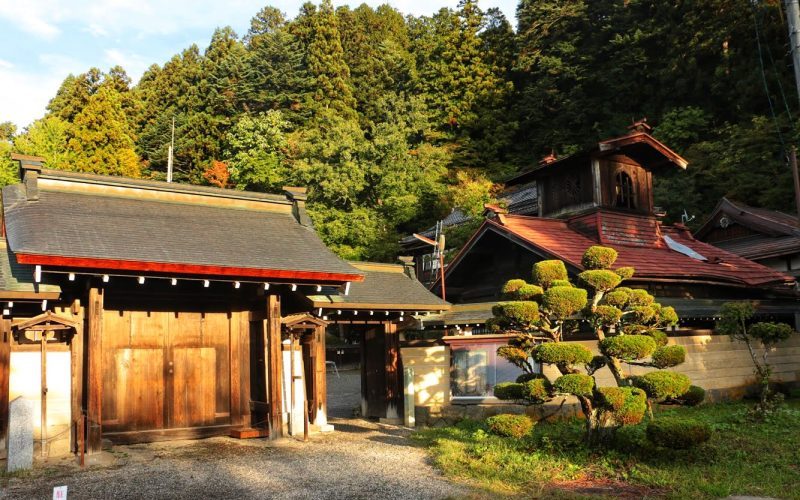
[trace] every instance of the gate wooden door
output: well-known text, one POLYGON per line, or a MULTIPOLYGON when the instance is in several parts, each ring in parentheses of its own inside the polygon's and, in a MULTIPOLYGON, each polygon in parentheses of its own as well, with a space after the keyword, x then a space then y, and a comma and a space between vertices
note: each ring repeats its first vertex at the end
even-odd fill
POLYGON ((223 313, 104 310, 103 360, 105 377, 103 387, 103 433, 128 432, 204 427, 230 423, 230 359, 229 350, 231 313, 223 313))
POLYGON ((376 418, 385 417, 387 403, 385 389, 386 385, 385 346, 385 338, 377 328, 369 328, 364 331, 362 338, 362 410, 363 416, 376 418))

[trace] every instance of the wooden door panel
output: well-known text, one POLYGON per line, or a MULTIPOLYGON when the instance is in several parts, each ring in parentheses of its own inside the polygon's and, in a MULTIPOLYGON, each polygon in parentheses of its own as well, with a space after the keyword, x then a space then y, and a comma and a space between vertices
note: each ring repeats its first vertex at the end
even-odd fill
POLYGON ((173 416, 172 427, 179 428, 214 424, 216 408, 216 349, 207 347, 185 348, 173 348, 173 416))
POLYGON ((164 384, 163 349, 137 349, 125 348, 116 350, 115 362, 116 370, 116 405, 117 425, 120 429, 130 431, 164 428, 164 384))

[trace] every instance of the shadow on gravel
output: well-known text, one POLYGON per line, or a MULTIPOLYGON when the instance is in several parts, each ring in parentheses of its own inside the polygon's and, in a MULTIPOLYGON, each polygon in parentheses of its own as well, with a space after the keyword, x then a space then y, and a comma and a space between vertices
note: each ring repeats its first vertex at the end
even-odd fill
POLYGON ((383 436, 379 436, 369 437, 368 440, 371 441, 390 445, 415 448, 420 447, 406 437, 393 435, 385 435, 383 436))

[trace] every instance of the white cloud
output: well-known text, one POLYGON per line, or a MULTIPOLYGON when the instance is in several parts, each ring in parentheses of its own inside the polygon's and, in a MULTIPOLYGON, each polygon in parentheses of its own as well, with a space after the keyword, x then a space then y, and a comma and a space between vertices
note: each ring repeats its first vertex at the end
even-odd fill
POLYGON ((134 83, 141 77, 141 76, 150 63, 143 57, 137 54, 128 52, 118 48, 113 48, 104 50, 104 55, 105 61, 109 67, 116 65, 123 67, 134 83))
POLYGON ((10 120, 17 125, 20 130, 44 115, 48 103, 56 93, 60 85, 68 74, 72 73, 77 74, 85 69, 81 62, 69 56, 58 54, 43 54, 38 57, 43 69, 32 71, 24 71, 12 65, 0 65, 0 121, 10 120))
POLYGON ((13 68, 14 65, 10 62, 5 60, 0 59, 0 68, 4 68, 8 69, 13 68))

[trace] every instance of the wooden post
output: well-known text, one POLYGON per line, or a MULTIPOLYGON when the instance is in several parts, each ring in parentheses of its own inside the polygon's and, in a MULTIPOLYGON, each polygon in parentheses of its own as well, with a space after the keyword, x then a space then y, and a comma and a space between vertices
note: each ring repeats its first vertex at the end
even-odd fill
POLYGON ((70 341, 71 386, 71 418, 76 424, 76 432, 72 448, 74 452, 84 453, 82 447, 84 442, 84 438, 81 431, 78 428, 83 420, 83 385, 84 379, 83 375, 84 371, 84 339, 81 313, 75 333, 70 341))
POLYGON ((102 361, 102 349, 103 311, 104 294, 102 288, 92 287, 89 291, 88 309, 87 313, 88 325, 85 347, 87 354, 87 387, 88 453, 99 453, 102 448, 102 396, 103 384, 102 361))
POLYGON ((400 356, 399 335, 397 331, 397 325, 392 322, 385 322, 384 327, 386 362, 386 412, 385 419, 394 421, 402 419, 403 413, 403 392, 402 369, 400 365, 400 356))
POLYGON ((283 437, 283 404, 282 385, 283 379, 281 337, 281 322, 280 299, 279 295, 269 294, 267 298, 267 314, 265 322, 267 361, 267 393, 269 405, 269 439, 275 439, 283 437))
POLYGON ((797 150, 795 146, 792 146, 790 152, 790 161, 793 175, 794 189, 795 198, 797 214, 798 219, 800 220, 800 174, 798 173, 797 150))
POLYGON ((47 457, 47 381, 46 372, 47 350, 47 336, 48 332, 45 330, 40 333, 41 363, 41 392, 40 399, 41 403, 40 422, 40 431, 41 445, 40 452, 42 457, 47 457))
POLYGON ((0 439, 5 441, 7 436, 8 422, 9 389, 11 346, 12 337, 11 326, 11 321, 7 319, 0 319, 0 439))
POLYGON ((325 327, 321 326, 317 326, 313 334, 314 342, 312 348, 315 353, 313 371, 315 379, 314 390, 314 396, 315 404, 313 422, 318 425, 323 426, 327 425, 327 387, 326 346, 325 327))

